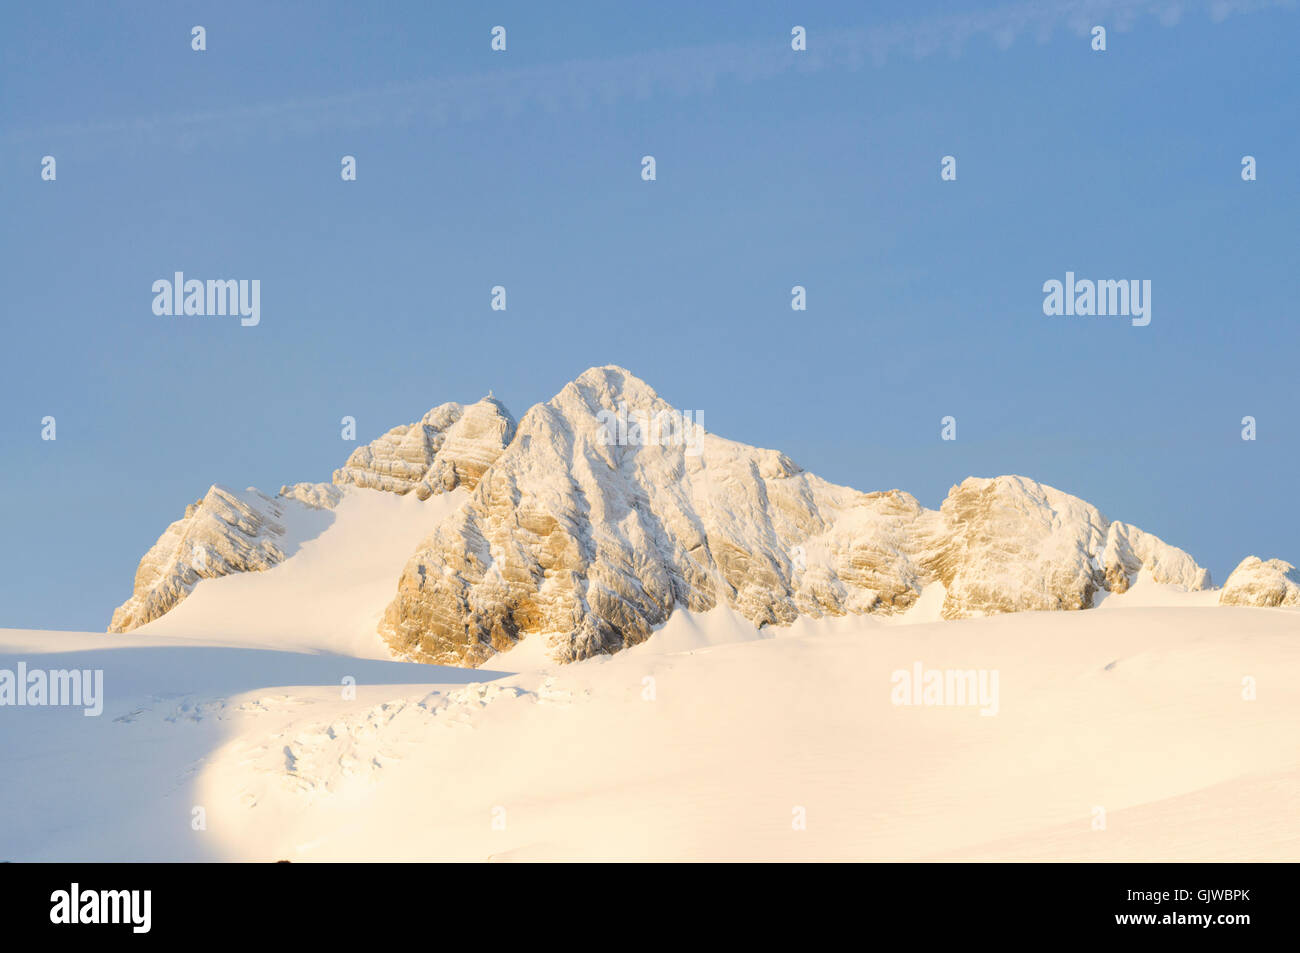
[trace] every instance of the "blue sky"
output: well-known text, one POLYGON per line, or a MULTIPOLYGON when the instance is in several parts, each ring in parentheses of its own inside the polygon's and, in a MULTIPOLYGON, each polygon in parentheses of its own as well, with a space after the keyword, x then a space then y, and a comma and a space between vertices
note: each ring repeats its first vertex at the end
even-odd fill
POLYGON ((339 418, 354 415, 363 442, 445 400, 473 401, 491 389, 518 415, 593 364, 621 363, 722 436, 780 449, 822 477, 866 490, 901 487, 932 507, 964 476, 1020 473, 1058 487, 1191 552, 1220 582, 1244 555, 1299 559, 1296 280, 1300 265, 1295 6, 1258 1, 1048 3, 462 4, 5 4, 0 16, 0 259, 5 292, 0 371, 0 526, 0 626, 102 630, 130 589, 139 556, 212 482, 273 491, 286 482, 327 480, 355 445, 339 439, 339 418), (1121 318, 1044 317, 1042 283, 1070 270, 1082 277, 1150 279, 1153 321, 1142 329, 1121 318), (243 329, 234 318, 154 316, 151 283, 179 270, 191 277, 261 279, 261 325, 243 329), (1090 50, 1090 24, 1108 26, 1106 53, 1090 50), (507 286, 508 311, 489 310, 489 288, 507 286), (957 157, 958 181, 940 182, 940 157, 957 157), (808 52, 790 51, 792 25, 808 28, 808 52), (490 52, 489 30, 507 26, 507 52, 490 52), (808 311, 790 311, 792 285, 808 288, 808 311), (358 181, 340 180, 342 155, 357 156, 358 181), (640 180, 642 155, 656 156, 658 181, 640 180), (942 416, 957 417, 958 440, 940 441, 942 416), (1255 155, 1259 181, 1242 182, 1239 162, 1255 155), (56 156, 57 181, 41 181, 41 156, 56 156), (207 28, 207 51, 190 50, 192 25, 207 28), (1240 439, 1242 416, 1258 418, 1258 440, 1240 439), (57 417, 57 441, 40 440, 43 416, 57 417))

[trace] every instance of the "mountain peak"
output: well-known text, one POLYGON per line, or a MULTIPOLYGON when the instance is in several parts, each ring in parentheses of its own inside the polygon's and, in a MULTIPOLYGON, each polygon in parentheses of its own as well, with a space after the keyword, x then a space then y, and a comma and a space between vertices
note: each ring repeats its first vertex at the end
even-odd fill
POLYGON ((1123 523, 1113 523, 1084 501, 1024 477, 970 478, 954 488, 939 511, 927 510, 905 493, 865 493, 827 483, 778 453, 690 430, 647 429, 647 421, 685 417, 625 368, 611 365, 589 369, 522 418, 515 439, 488 470, 473 496, 429 537, 408 563, 379 629, 398 656, 445 664, 478 665, 528 636, 544 638, 556 659, 569 661, 638 644, 680 607, 702 612, 726 603, 757 625, 788 624, 801 615, 892 614, 912 607, 927 584, 942 583, 944 618, 1029 610, 1087 609, 1101 591, 1125 591, 1141 571, 1190 589, 1208 586, 1208 575, 1187 554, 1123 523))
POLYGON ((672 410, 670 406, 661 399, 653 387, 627 369, 617 365, 604 365, 586 370, 562 389, 551 401, 563 403, 575 397, 589 406, 615 410, 620 402, 631 406, 672 410))
POLYGON ((333 482, 338 485, 353 485, 403 494, 414 491, 420 499, 464 485, 472 490, 482 474, 513 439, 516 423, 505 405, 490 394, 468 407, 451 401, 431 409, 419 422, 394 428, 370 443, 353 451, 342 468, 334 473, 333 482))

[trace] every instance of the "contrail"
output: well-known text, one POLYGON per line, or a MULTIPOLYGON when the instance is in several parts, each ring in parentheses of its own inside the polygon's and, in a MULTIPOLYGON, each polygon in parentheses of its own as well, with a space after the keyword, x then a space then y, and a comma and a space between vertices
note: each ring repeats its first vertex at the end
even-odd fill
POLYGON ((1189 8, 1199 7, 1216 23, 1230 16, 1295 6, 1295 0, 1211 0, 1197 4, 1180 0, 1066 0, 1056 3, 1021 2, 986 10, 858 29, 814 29, 806 52, 793 55, 785 33, 764 41, 729 42, 392 84, 367 90, 170 115, 78 122, 0 133, 0 140, 10 143, 49 142, 71 137, 92 139, 100 148, 116 143, 187 148, 209 140, 274 140, 330 130, 416 124, 438 126, 540 111, 559 114, 666 95, 680 97, 708 94, 725 82, 752 84, 789 72, 854 71, 867 67, 881 68, 896 56, 919 59, 938 54, 957 56, 971 40, 986 38, 1003 51, 1025 36, 1045 43, 1057 28, 1083 34, 1095 23, 1123 33, 1145 18, 1167 27, 1177 24, 1189 8))

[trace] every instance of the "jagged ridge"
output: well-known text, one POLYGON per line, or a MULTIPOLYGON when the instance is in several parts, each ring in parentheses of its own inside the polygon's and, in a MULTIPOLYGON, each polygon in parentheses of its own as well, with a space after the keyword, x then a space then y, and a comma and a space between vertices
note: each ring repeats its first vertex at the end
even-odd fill
POLYGON ((284 557, 277 520, 283 506, 329 507, 341 492, 381 491, 427 497, 461 486, 473 491, 465 502, 442 521, 406 564, 379 631, 397 656, 445 664, 478 665, 526 637, 544 638, 553 656, 565 662, 623 648, 646 639, 678 606, 702 612, 725 602, 757 625, 786 624, 801 615, 896 613, 912 607, 925 585, 944 584, 944 618, 1033 610, 1087 609, 1102 592, 1124 592, 1141 572, 1191 590, 1209 586, 1209 576, 1190 556, 1070 495, 1023 477, 970 478, 955 486, 937 511, 899 490, 867 493, 825 482, 774 450, 752 447, 709 434, 629 371, 610 365, 589 370, 516 422, 493 396, 466 407, 450 402, 354 451, 329 484, 287 486, 275 500, 253 491, 240 499, 218 488, 167 530, 142 561, 133 597, 114 614, 112 631, 126 631, 168 611, 204 576, 269 568, 284 557), (221 556, 199 573, 185 557, 196 539, 221 556))

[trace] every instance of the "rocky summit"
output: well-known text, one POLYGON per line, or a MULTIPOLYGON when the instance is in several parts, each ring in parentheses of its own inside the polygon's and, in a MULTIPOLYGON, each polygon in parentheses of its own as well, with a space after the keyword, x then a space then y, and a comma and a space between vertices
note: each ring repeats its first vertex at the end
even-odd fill
POLYGON ((1280 559, 1263 560, 1253 555, 1243 560, 1229 576, 1220 595, 1220 604, 1263 607, 1300 607, 1300 575, 1292 564, 1280 559))

